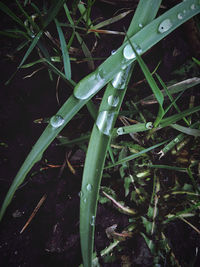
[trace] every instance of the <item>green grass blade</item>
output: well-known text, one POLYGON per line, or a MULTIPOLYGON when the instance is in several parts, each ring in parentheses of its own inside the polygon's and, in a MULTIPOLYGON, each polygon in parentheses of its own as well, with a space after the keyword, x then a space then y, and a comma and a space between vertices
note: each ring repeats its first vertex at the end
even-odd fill
POLYGON ((167 118, 163 119, 160 123, 159 127, 162 128, 168 126, 169 126, 174 123, 175 123, 183 118, 183 117, 188 116, 194 113, 199 111, 200 110, 200 106, 196 106, 196 107, 191 108, 181 112, 181 113, 173 115, 167 118))
POLYGON ((64 67, 66 79, 69 80, 71 79, 71 69, 70 60, 67 47, 65 40, 65 38, 63 32, 57 19, 55 19, 55 21, 56 25, 60 40, 61 47, 63 58, 64 67))
MULTIPOLYGON (((180 112, 181 114, 181 111, 174 100, 170 92, 165 84, 161 78, 157 73, 156 76, 163 88, 166 93, 166 94, 170 100, 172 104, 179 114, 180 112)), ((189 127, 189 125, 190 125, 187 119, 184 117, 183 119, 189 127)), ((165 114, 166 114, 166 110, 170 109, 169 108, 169 107, 165 110, 165 114)))
POLYGON ((37 44, 43 32, 44 31, 40 31, 40 33, 39 31, 37 35, 36 35, 31 43, 30 47, 29 47, 24 56, 18 67, 19 68, 22 66, 30 54, 37 44))
MULTIPOLYGON (((200 78, 196 77, 193 77, 177 83, 167 87, 167 89, 171 95, 181 92, 185 91, 185 90, 193 87, 194 86, 198 85, 200 82, 200 78)), ((142 102, 148 101, 155 100, 155 96, 153 95, 151 95, 142 99, 142 102)), ((161 90, 161 91, 163 95, 164 96, 168 95, 167 94, 165 90, 161 90)), ((136 103, 136 105, 140 103, 141 101, 140 99, 140 101, 136 103)))
POLYGON ((76 37, 80 44, 84 54, 87 57, 85 58, 89 58, 88 65, 88 66, 90 70, 94 70, 94 61, 93 61, 91 53, 86 44, 78 32, 75 32, 76 37))
POLYGON ((113 17, 113 18, 108 19, 102 22, 101 22, 94 26, 92 27, 91 25, 92 29, 96 29, 96 30, 109 25, 118 21, 122 19, 127 16, 131 11, 132 13, 132 10, 131 10, 124 12, 118 15, 113 17))
POLYGON ((179 131, 188 135, 196 136, 196 137, 200 136, 200 130, 196 129, 194 129, 186 127, 176 124, 171 124, 170 126, 175 129, 179 131))
MULTIPOLYGON (((152 90, 159 105, 159 109, 158 114, 154 123, 155 128, 159 123, 164 115, 164 111, 163 107, 164 97, 161 91, 155 81, 151 73, 141 57, 137 52, 137 49, 130 43, 130 44, 136 56, 136 57, 141 69, 142 70, 147 81, 152 90)), ((128 40, 129 42, 129 37, 128 40)))
MULTIPOLYGON (((133 69, 129 66, 124 73, 120 73, 119 76, 123 81, 123 90, 114 87, 112 82, 107 87, 100 107, 98 116, 92 132, 86 157, 82 183, 80 207, 80 230, 81 246, 83 261, 83 265, 89 267, 92 265, 92 259, 94 239, 94 232, 98 195, 106 154, 111 138, 112 131, 128 84, 133 69)), ((132 34, 137 31, 137 24, 134 17, 128 32, 132 34)), ((145 3, 147 1, 140 1, 140 5, 145 3)), ((157 9, 154 9, 154 16, 156 15, 157 9)), ((141 17, 146 18, 144 12, 141 17)), ((114 78, 118 80, 118 75, 114 78)), ((160 1, 156 4, 159 6, 160 1)))
POLYGON ((147 148, 137 153, 126 157, 118 161, 111 165, 106 166, 105 170, 106 169, 111 168, 124 163, 137 158, 143 154, 144 154, 164 144, 169 140, 162 142, 160 143, 147 148))
POLYGON ((123 135, 133 133, 141 132, 146 131, 150 129, 152 129, 153 125, 153 123, 152 122, 149 122, 145 123, 138 123, 134 125, 127 126, 121 127, 118 128, 113 130, 113 132, 112 137, 116 137, 120 135, 123 135))

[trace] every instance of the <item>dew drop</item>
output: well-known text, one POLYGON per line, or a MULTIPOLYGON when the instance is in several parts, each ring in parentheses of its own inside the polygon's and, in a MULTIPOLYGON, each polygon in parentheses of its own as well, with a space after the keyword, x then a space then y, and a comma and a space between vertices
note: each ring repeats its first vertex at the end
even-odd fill
POLYGON ((180 13, 178 13, 177 17, 179 18, 177 19, 181 19, 179 20, 183 19, 183 15, 180 13))
POLYGON ((147 129, 152 129, 153 127, 153 123, 151 122, 147 122, 145 126, 147 129))
POLYGON ((143 27, 143 24, 139 23, 138 27, 139 25, 139 28, 141 28, 143 27))
POLYGON ((124 82, 126 78, 125 75, 124 71, 120 71, 120 73, 119 71, 113 80, 112 79, 112 84, 114 88, 120 89, 124 89, 125 87, 125 82, 124 82))
POLYGON ((84 197, 83 202, 86 203, 87 201, 86 197, 85 199, 84 197))
POLYGON ((124 132, 123 128, 121 127, 117 129, 117 133, 118 135, 122 135, 124 132))
POLYGON ((95 225, 95 216, 92 216, 90 221, 90 225, 93 226, 95 225))
POLYGON ((111 53, 111 55, 114 55, 116 52, 116 50, 112 50, 111 53))
POLYGON ((192 9, 190 10, 195 10, 196 7, 195 4, 192 4, 190 8, 192 9))
POLYGON ((57 128, 61 126, 62 124, 63 126, 64 121, 63 117, 59 115, 57 115, 53 116, 50 120, 50 123, 53 128, 57 128))
POLYGON ((118 105, 119 101, 119 97, 111 95, 108 97, 108 104, 112 107, 116 107, 118 105))
POLYGON ((172 23, 170 19, 166 19, 160 23, 158 30, 160 33, 163 33, 167 31, 172 27, 172 23))
POLYGON ((100 112, 97 118, 96 123, 97 126, 100 131, 106 135, 110 135, 110 130, 111 132, 114 116, 115 113, 113 112, 103 111, 101 112, 100 112))
POLYGON ((135 58, 136 56, 130 44, 129 44, 125 46, 123 52, 124 57, 128 60, 135 58))
POLYGON ((82 198, 83 198, 84 194, 81 190, 78 194, 79 197, 82 198))
POLYGON ((126 65, 122 65, 121 69, 124 70, 128 67, 126 65))
POLYGON ((87 184, 86 188, 88 192, 89 191, 92 191, 92 185, 91 184, 87 184))
POLYGON ((92 95, 96 93, 105 85, 105 81, 102 77, 103 74, 98 71, 94 74, 95 73, 92 73, 84 78, 80 82, 75 88, 73 93, 76 98, 82 100, 88 99, 92 95), (91 86, 88 86, 89 85, 91 86))

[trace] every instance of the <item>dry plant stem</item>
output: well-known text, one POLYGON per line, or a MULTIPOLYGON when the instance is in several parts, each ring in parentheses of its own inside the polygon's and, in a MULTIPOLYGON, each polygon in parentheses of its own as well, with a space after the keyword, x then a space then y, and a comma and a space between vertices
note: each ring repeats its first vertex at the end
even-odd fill
POLYGON ((44 194, 38 203, 34 210, 30 216, 28 220, 22 229, 21 229, 20 233, 21 235, 28 226, 32 220, 35 216, 39 209, 42 205, 46 199, 47 198, 47 194, 44 194))

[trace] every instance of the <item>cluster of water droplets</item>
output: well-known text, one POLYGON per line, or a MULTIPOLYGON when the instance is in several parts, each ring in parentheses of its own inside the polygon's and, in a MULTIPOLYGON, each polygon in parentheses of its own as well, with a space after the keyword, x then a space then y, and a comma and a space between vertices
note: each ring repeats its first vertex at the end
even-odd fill
POLYGON ((53 128, 57 128, 63 125, 64 121, 63 117, 59 115, 54 115, 50 120, 50 124, 53 128))
POLYGON ((87 197, 88 193, 91 193, 93 189, 93 187, 89 182, 85 187, 85 189, 83 189, 79 192, 79 196, 84 204, 88 203, 87 202, 87 197))

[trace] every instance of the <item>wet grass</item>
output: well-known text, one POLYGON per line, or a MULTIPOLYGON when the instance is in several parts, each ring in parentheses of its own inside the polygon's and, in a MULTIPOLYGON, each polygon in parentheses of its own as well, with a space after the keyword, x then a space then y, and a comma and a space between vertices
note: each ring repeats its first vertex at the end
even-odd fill
MULTIPOLYGON (((169 80, 164 82, 159 74, 159 61, 155 70, 151 73, 142 55, 183 23, 199 13, 200 9, 199 2, 190 0, 185 1, 170 9, 155 19, 161 3, 159 0, 146 2, 141 0, 138 5, 127 31, 123 30, 125 39, 123 44, 96 68, 93 53, 102 34, 113 34, 121 36, 122 32, 101 29, 125 18, 132 10, 126 12, 118 10, 119 14, 98 23, 92 20, 91 12, 95 5, 95 1, 90 1, 86 4, 75 1, 70 7, 62 0, 49 7, 43 6, 42 12, 34 3, 30 3, 31 13, 26 12, 29 3, 16 1, 16 5, 21 13, 21 17, 16 16, 14 12, 1 2, 0 9, 18 24, 18 29, 5 30, 0 33, 15 38, 22 39, 22 43, 17 50, 26 49, 17 69, 41 66, 48 70, 50 80, 56 74, 58 81, 62 79, 73 92, 55 115, 50 118, 44 119, 48 124, 45 130, 31 151, 15 178, 9 190, 1 209, 1 220, 17 189, 21 185, 34 164, 39 161, 47 148, 56 137, 60 141, 60 145, 82 147, 89 138, 89 141, 83 174, 82 187, 80 197, 80 233, 83 262, 84 266, 90 266, 98 260, 93 252, 95 223, 97 205, 100 189, 102 194, 98 200, 102 203, 111 202, 119 211, 128 215, 130 224, 120 233, 115 226, 109 229, 109 238, 116 240, 102 252, 102 257, 109 253, 115 246, 116 258, 122 242, 137 233, 143 237, 153 257, 153 265, 166 263, 171 266, 179 266, 176 256, 171 249, 166 234, 167 225, 172 221, 180 220, 187 224, 195 231, 199 233, 198 227, 189 220, 198 217, 199 201, 199 161, 198 155, 200 130, 199 113, 200 108, 192 89, 200 83, 200 78, 195 77, 198 70, 199 61, 195 57, 188 64, 195 63, 192 68, 192 75, 188 78, 183 71, 179 80, 169 80), (93 129, 90 133, 83 131, 80 137, 71 140, 59 134, 75 116, 86 105, 94 124, 93 129), (146 85, 154 94, 136 101, 136 88, 132 88, 129 93, 130 81, 134 75, 136 61, 144 76, 143 81, 139 81, 143 85, 144 95, 146 85), (78 83, 73 80, 73 72, 72 63, 87 61, 88 75, 82 79, 78 83), (123 200, 120 193, 114 191, 115 185, 112 180, 108 186, 101 188, 101 177, 112 176, 117 171, 119 175, 119 182, 124 187, 123 200), (100 106, 96 104, 96 95, 107 84, 100 106), (36 50, 39 58, 33 62, 27 63, 30 54, 36 50), (88 38, 88 34, 95 40, 92 47, 88 38), (56 33, 50 31, 50 25, 56 29, 56 33), (62 23, 58 13, 64 18, 62 23), (79 52, 83 55, 80 59, 79 52), (79 43, 79 49, 75 48, 79 43), (72 57, 71 52, 75 51, 72 57)), ((16 73, 14 73, 7 83, 11 83, 16 73)), ((74 173, 74 168, 68 160, 68 165, 74 173)), ((40 68, 34 71, 31 75, 40 70, 40 68)), ((190 264, 194 265, 195 259, 190 264)))

